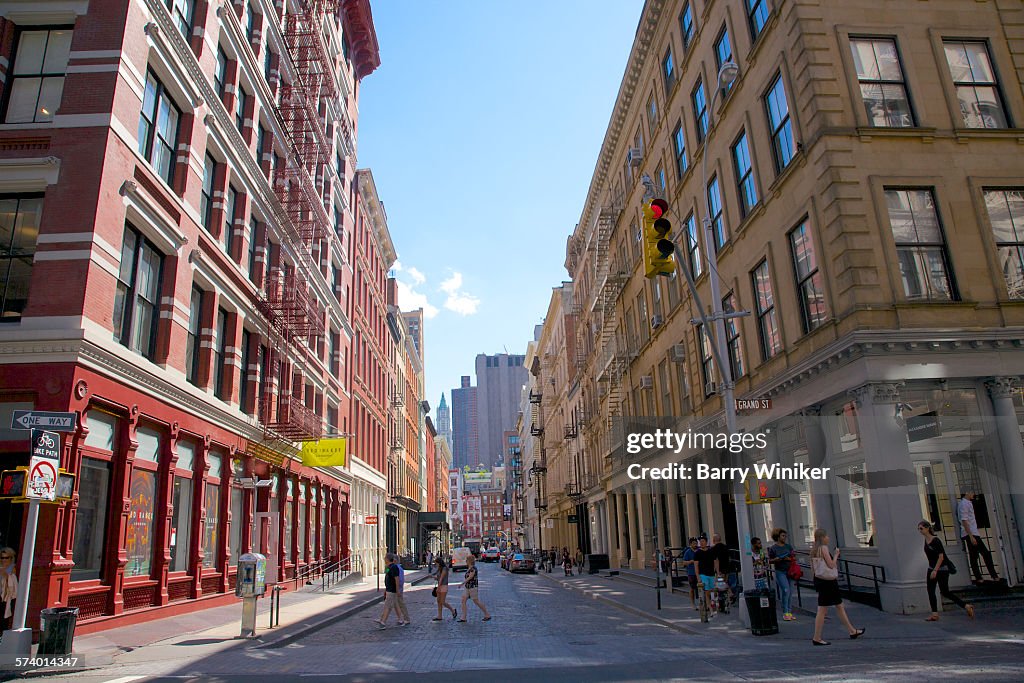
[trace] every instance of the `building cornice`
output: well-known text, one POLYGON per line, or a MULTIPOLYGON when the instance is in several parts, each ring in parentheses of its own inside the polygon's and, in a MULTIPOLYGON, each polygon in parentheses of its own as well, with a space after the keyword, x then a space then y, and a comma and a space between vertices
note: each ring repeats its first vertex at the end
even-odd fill
POLYGON ((342 0, 342 11, 347 31, 351 37, 349 44, 356 78, 360 80, 374 71, 380 64, 379 48, 375 32, 369 0, 342 0))
POLYGON ((380 249, 383 263, 386 270, 390 269, 398 257, 387 224, 387 217, 377 191, 371 169, 357 169, 356 174, 359 194, 365 211, 372 227, 373 233, 380 249))

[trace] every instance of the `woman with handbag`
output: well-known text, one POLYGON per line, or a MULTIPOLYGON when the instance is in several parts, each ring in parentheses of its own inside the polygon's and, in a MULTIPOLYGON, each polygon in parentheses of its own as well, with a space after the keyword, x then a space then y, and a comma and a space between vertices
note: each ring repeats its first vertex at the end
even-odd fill
POLYGON ((925 620, 932 622, 939 620, 938 608, 935 589, 938 585, 941 595, 966 611, 969 618, 975 619, 975 612, 973 606, 966 603, 949 591, 949 576, 955 572, 956 568, 946 555, 945 549, 941 541, 935 534, 930 522, 923 520, 918 525, 918 529, 925 539, 924 550, 928 560, 927 587, 928 595, 931 608, 931 615, 925 620))
POLYGON ((436 585, 432 592, 437 601, 437 616, 431 620, 436 621, 442 621, 443 608, 447 607, 451 613, 453 620, 457 618, 457 610, 447 602, 447 597, 449 586, 449 570, 447 565, 442 557, 438 556, 435 561, 436 570, 435 575, 436 585))
POLYGON ((3 546, 0 550, 0 635, 10 627, 18 590, 18 582, 15 567, 16 554, 13 548, 3 546))
MULTIPOLYGON (((771 534, 774 544, 768 549, 768 559, 774 569, 776 582, 780 595, 780 602, 782 606, 784 621, 796 621, 791 611, 791 605, 792 589, 790 571, 799 571, 799 566, 796 561, 794 548, 788 542, 788 535, 786 530, 781 528, 774 528, 771 534)), ((794 582, 801 577, 797 576, 793 580, 794 582)))
POLYGON ((815 621, 813 644, 821 646, 832 644, 822 639, 824 621, 829 607, 835 606, 841 621, 848 631, 850 639, 855 639, 864 634, 865 629, 855 629, 847 616, 840 594, 838 579, 838 562, 840 551, 837 547, 834 556, 829 550, 829 536, 825 529, 817 529, 814 534, 814 544, 810 553, 814 577, 814 586, 818 593, 818 606, 815 621))

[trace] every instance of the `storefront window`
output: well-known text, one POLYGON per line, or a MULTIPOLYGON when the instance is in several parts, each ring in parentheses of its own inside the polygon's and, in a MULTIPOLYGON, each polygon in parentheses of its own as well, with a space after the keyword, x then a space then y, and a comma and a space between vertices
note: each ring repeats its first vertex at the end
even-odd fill
POLYGON ((136 467, 132 471, 130 483, 130 503, 126 542, 127 564, 125 570, 125 576, 146 576, 150 574, 153 552, 154 518, 157 473, 136 467))
POLYGON ((170 571, 187 571, 189 567, 189 554, 193 487, 192 474, 196 446, 190 441, 180 441, 177 445, 177 459, 172 494, 172 523, 170 537, 170 571))
POLYGON ((285 561, 290 562, 294 561, 294 556, 292 542, 292 524, 294 516, 292 512, 292 495, 294 482, 290 479, 285 479, 285 495, 282 501, 282 522, 284 530, 284 539, 285 561))
POLYGON ((206 519, 203 543, 203 568, 219 569, 217 546, 219 539, 220 505, 220 485, 213 483, 206 483, 206 519))
POLYGON ((870 494, 868 486, 865 463, 859 463, 838 470, 835 480, 840 498, 847 501, 847 505, 841 506, 844 532, 843 543, 845 547, 870 547, 875 545, 874 528, 870 494))
POLYGON ((306 513, 307 509, 306 500, 306 483, 300 483, 300 488, 297 523, 298 529, 298 561, 301 562, 305 560, 305 551, 307 546, 306 521, 306 513))
POLYGON ((229 544, 231 556, 236 562, 241 553, 241 547, 242 529, 245 522, 243 508, 243 498, 244 494, 243 489, 236 487, 232 487, 230 504, 231 512, 231 518, 229 544))
MULTIPOLYGON (((71 572, 72 580, 98 579, 101 575, 103 556, 103 548, 108 516, 109 494, 112 467, 110 462, 90 457, 83 457, 78 474, 79 501, 77 510, 73 554, 75 564, 71 572)), ((91 413, 89 419, 90 437, 96 423, 95 414, 91 413)), ((114 430, 110 429, 111 447, 114 430)))

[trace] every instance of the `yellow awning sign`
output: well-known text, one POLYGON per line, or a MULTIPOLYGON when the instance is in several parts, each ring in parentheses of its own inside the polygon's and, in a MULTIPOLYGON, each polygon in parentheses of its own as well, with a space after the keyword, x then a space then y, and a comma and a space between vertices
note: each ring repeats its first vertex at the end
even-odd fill
POLYGON ((303 443, 301 455, 303 465, 314 467, 339 466, 343 468, 346 464, 346 438, 335 438, 303 443))

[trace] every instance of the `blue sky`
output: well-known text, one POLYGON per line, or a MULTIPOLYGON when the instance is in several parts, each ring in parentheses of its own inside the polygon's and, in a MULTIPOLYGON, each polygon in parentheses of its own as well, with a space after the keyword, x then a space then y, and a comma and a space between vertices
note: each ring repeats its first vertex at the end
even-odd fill
POLYGON ((371 169, 399 257, 396 273, 403 310, 425 307, 426 394, 434 418, 441 393, 458 386, 461 374, 472 375, 477 353, 522 353, 546 311, 552 288, 569 277, 564 268, 565 244, 579 217, 639 20, 643 0, 497 2, 481 0, 373 0, 372 8, 382 65, 361 83, 357 166, 371 169))

